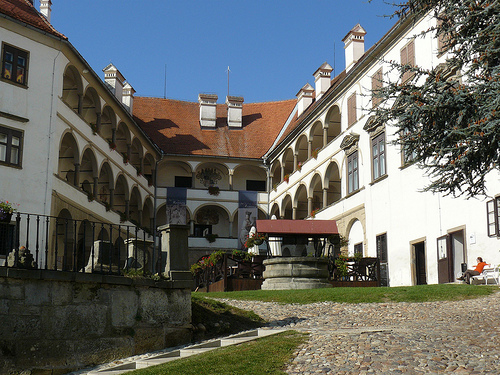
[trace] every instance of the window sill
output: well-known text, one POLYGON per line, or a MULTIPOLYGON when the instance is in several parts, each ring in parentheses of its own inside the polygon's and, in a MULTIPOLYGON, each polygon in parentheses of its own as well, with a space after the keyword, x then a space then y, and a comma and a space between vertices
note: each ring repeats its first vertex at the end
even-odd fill
POLYGON ((344 197, 345 199, 349 198, 353 196, 359 192, 365 189, 363 188, 365 187, 362 187, 348 194, 344 197))
POLYGON ((409 167, 415 164, 415 162, 413 161, 409 161, 411 162, 408 162, 398 168, 401 170, 407 169, 409 167))
POLYGON ((21 84, 11 80, 1 77, 0 76, 0 81, 11 84, 20 88, 27 89, 28 89, 28 86, 25 84, 21 84))
POLYGON ((388 176, 388 174, 384 174, 383 176, 379 177, 371 182, 369 185, 373 185, 381 181, 386 179, 388 176))
POLYGON ((6 162, 0 161, 0 166, 10 167, 10 168, 22 170, 22 165, 12 164, 6 162))

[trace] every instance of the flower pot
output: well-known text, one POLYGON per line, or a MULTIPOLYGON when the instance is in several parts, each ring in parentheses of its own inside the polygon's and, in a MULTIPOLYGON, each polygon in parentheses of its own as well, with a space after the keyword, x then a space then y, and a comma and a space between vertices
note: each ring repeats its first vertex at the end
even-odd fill
POLYGON ((12 218, 13 213, 3 213, 5 214, 0 214, 0 223, 10 223, 12 218))

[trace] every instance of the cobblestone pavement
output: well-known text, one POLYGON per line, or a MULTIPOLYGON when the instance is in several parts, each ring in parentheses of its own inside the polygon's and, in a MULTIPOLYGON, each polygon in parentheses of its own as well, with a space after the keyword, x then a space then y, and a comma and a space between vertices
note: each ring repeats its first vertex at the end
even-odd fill
POLYGON ((305 305, 292 304, 282 305, 275 303, 223 300, 227 303, 243 309, 251 310, 270 322, 270 326, 290 328, 310 334, 308 342, 297 350, 295 358, 285 371, 289 374, 399 374, 436 374, 445 373, 468 374, 500 374, 500 292, 490 296, 472 300, 447 302, 358 304, 324 302, 305 305))

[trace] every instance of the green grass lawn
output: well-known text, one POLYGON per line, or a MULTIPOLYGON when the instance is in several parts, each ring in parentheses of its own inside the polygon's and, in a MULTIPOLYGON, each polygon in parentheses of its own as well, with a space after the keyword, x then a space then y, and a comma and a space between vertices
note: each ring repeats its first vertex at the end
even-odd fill
POLYGON ((291 360, 295 351, 300 344, 306 341, 307 335, 293 331, 289 331, 237 345, 218 349, 191 357, 179 359, 171 362, 145 369, 137 370, 127 373, 133 375, 201 375, 215 374, 219 375, 242 374, 249 375, 272 374, 285 374, 282 370, 287 362, 291 360))
POLYGON ((379 287, 361 288, 355 287, 329 288, 302 290, 280 290, 276 291, 264 290, 212 293, 196 293, 196 295, 202 295, 211 298, 224 298, 240 300, 256 300, 269 302, 305 304, 310 303, 327 301, 343 303, 370 303, 393 302, 420 302, 448 300, 464 300, 488 295, 499 290, 498 286, 473 285, 461 284, 437 284, 433 285, 428 285, 397 287, 379 287))

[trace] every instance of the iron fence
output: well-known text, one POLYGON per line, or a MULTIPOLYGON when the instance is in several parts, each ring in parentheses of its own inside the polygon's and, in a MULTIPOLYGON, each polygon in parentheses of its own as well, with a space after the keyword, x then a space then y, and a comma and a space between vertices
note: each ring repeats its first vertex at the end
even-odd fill
POLYGON ((0 223, 0 266, 11 267, 77 272, 102 273, 121 275, 127 273, 159 273, 161 265, 161 253, 154 244, 152 235, 148 229, 121 224, 116 224, 94 221, 25 213, 16 213, 12 221, 7 223, 0 223))

